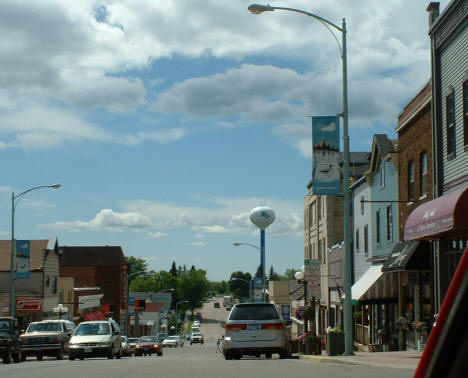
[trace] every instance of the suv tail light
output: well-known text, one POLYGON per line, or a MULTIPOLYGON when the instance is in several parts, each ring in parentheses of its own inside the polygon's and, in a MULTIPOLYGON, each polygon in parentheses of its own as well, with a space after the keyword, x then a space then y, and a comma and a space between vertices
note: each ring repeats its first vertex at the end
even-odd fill
POLYGON ((284 327, 283 323, 265 323, 261 325, 261 329, 266 330, 276 330, 283 329, 284 327))
POLYGON ((245 324, 227 324, 226 326, 226 330, 245 330, 247 329, 247 325, 245 324))

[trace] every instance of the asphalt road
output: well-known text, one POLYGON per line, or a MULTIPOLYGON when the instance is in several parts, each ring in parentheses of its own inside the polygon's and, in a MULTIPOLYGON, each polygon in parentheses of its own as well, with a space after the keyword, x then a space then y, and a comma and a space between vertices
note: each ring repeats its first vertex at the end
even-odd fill
POLYGON ((267 378, 283 377, 292 378, 316 377, 377 378, 412 377, 413 372, 409 370, 347 365, 321 364, 295 359, 280 360, 275 354, 273 359, 244 358, 240 360, 225 361, 221 353, 216 353, 216 339, 222 335, 223 329, 220 325, 225 321, 228 312, 223 308, 215 309, 212 303, 207 303, 202 310, 202 317, 201 332, 205 334, 206 341, 204 345, 186 343, 184 347, 174 348, 165 348, 163 356, 126 357, 119 360, 109 360, 105 358, 94 358, 73 361, 65 360, 58 361, 52 358, 46 358, 42 361, 37 361, 31 357, 24 363, 6 365, 0 364, 0 377, 11 378, 103 378, 154 377, 163 378, 168 377, 199 378, 235 378, 244 377, 267 378))

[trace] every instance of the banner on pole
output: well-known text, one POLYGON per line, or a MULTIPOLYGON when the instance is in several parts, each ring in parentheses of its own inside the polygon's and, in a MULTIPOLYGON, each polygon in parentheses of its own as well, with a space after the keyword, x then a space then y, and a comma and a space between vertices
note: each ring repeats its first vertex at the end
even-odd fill
POLYGON ((28 279, 30 274, 30 240, 16 240, 16 279, 28 279))
POLYGON ((313 186, 313 193, 317 195, 336 195, 340 194, 340 162, 339 139, 339 116, 313 116, 312 121, 313 160, 312 184, 313 186))

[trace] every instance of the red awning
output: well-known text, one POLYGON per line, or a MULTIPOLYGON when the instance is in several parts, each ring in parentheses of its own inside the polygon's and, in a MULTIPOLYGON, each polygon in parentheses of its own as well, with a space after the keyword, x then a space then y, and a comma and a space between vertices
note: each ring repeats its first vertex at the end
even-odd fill
POLYGON ((468 187, 458 190, 422 204, 413 211, 408 218, 405 225, 404 234, 405 240, 438 240, 445 234, 454 234, 468 230, 468 187))
POLYGON ((106 320, 106 319, 103 313, 99 311, 92 313, 85 313, 81 315, 85 321, 100 320, 106 320))

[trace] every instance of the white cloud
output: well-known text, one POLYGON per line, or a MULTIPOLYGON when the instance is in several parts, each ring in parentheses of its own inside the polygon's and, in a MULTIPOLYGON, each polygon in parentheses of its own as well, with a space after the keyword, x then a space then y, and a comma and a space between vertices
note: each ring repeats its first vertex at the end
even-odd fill
POLYGON ((96 232, 100 232, 104 231, 111 232, 120 232, 126 229, 132 229, 136 230, 147 229, 152 226, 151 219, 144 215, 134 212, 129 212, 119 213, 115 212, 111 209, 103 209, 92 219, 88 221, 57 222, 50 224, 40 225, 41 228, 51 228, 58 231, 75 232, 87 231, 96 232))
POLYGON ((154 238, 163 238, 167 236, 167 234, 163 232, 157 231, 159 232, 152 232, 148 233, 148 235, 154 238))
MULTIPOLYGON (((188 245, 193 246, 204 246, 205 244, 204 242, 200 241, 195 241, 197 242, 192 242, 188 243, 188 245)), ((192 261, 194 261, 193 259, 192 261)))

